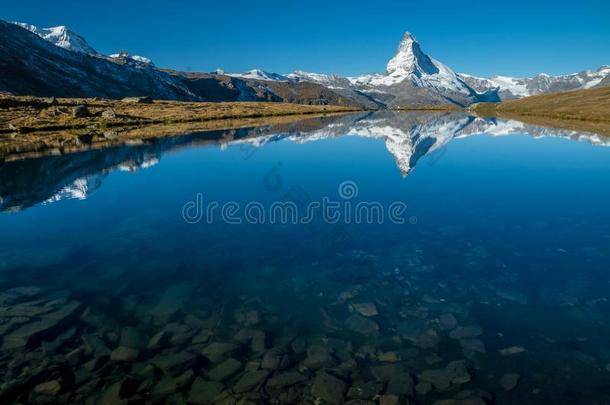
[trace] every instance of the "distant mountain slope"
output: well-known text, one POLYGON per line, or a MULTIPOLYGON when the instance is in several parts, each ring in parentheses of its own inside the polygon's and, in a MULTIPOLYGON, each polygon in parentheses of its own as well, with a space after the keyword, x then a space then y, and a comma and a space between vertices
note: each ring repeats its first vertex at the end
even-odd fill
POLYGON ((99 54, 98 52, 89 45, 85 39, 65 26, 60 26, 45 28, 41 28, 27 23, 17 22, 13 23, 35 34, 57 46, 61 47, 70 51, 93 55, 99 54))
POLYGON ((267 101, 312 104, 333 104, 370 109, 391 108, 417 108, 447 105, 466 106, 474 103, 506 100, 559 91, 594 88, 610 84, 610 66, 603 66, 597 70, 555 77, 541 74, 533 78, 517 78, 496 76, 489 79, 456 73, 450 68, 426 54, 412 34, 405 33, 394 56, 388 61, 385 73, 350 77, 298 71, 284 75, 256 69, 243 73, 228 74, 208 73, 190 73, 158 68, 147 58, 122 52, 111 55, 101 55, 81 36, 64 26, 41 28, 25 23, 8 23, 0 20, 0 91, 21 95, 118 98, 140 95, 147 95, 157 99, 196 101, 267 101))
POLYGON ((88 48, 79 40, 82 50, 74 50, 73 34, 67 35, 73 42, 62 42, 63 46, 55 45, 56 35, 51 40, 15 24, 0 21, 0 91, 21 95, 68 97, 96 97, 116 99, 125 97, 146 95, 158 99, 193 101, 286 101, 309 104, 330 104, 374 108, 375 104, 364 98, 360 101, 346 97, 320 85, 312 84, 305 86, 294 83, 278 84, 260 80, 243 79, 221 75, 200 73, 196 74, 160 69, 143 59, 135 59, 123 53, 113 58, 95 53, 91 54, 80 51, 88 48))
POLYGON ((22 94, 67 97, 96 97, 119 98, 131 95, 148 95, 161 99, 198 99, 181 81, 167 74, 151 68, 133 67, 112 62, 107 59, 65 49, 54 45, 27 30, 16 25, 0 21, 0 89, 15 94, 22 94))
POLYGON ((450 68, 425 54, 412 33, 406 32, 403 37, 396 53, 389 61, 385 73, 346 78, 334 75, 328 75, 298 71, 285 76, 292 80, 318 83, 333 89, 351 90, 367 95, 375 100, 393 108, 404 107, 418 107, 450 104, 462 106, 481 101, 494 101, 498 99, 494 91, 489 92, 485 91, 480 94, 472 88, 450 68))
POLYGON ((495 104, 484 104, 473 106, 474 110, 480 113, 485 113, 495 115, 515 114, 529 116, 547 117, 557 119, 600 121, 610 121, 610 87, 595 88, 557 93, 536 95, 516 100, 510 100, 495 104))
POLYGON ((467 83, 478 92, 492 91, 496 88, 501 100, 507 100, 541 94, 553 93, 572 90, 587 89, 606 84, 610 84, 610 66, 603 66, 598 69, 593 71, 587 70, 577 73, 557 76, 551 76, 544 74, 540 74, 531 78, 518 78, 499 76, 495 76, 489 79, 472 76, 465 74, 458 75, 463 81, 467 83))

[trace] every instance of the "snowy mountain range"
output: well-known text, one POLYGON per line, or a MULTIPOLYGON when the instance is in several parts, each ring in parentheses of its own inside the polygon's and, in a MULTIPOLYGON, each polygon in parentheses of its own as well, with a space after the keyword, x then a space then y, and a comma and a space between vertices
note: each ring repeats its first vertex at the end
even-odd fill
MULTIPOLYGON (((543 73, 531 78, 519 78, 500 76, 494 76, 490 78, 482 78, 462 73, 455 73, 452 69, 424 53, 413 34, 405 33, 393 58, 388 62, 385 73, 352 77, 344 77, 299 71, 284 75, 256 70, 262 74, 258 77, 262 80, 286 81, 291 80, 318 83, 330 88, 353 89, 378 98, 394 107, 401 107, 401 95, 409 92, 408 87, 426 89, 439 96, 454 104, 465 105, 478 101, 499 101, 524 97, 539 94, 590 88, 601 85, 610 85, 610 66, 603 66, 596 70, 588 70, 567 75, 551 76, 543 73)), ((430 100, 429 94, 427 100, 437 105, 438 99, 430 100)), ((413 106, 414 100, 407 97, 408 104, 413 106)), ((235 74, 236 77, 245 77, 249 72, 243 75, 235 74)), ((419 97, 425 96, 419 93, 419 97)))
POLYGON ((84 38, 65 26, 59 26, 44 28, 40 28, 31 24, 20 22, 12 22, 17 25, 37 35, 55 45, 70 51, 93 56, 110 58, 112 60, 127 60, 132 63, 149 65, 153 62, 148 58, 137 55, 130 55, 123 51, 115 54, 107 55, 103 55, 97 52, 94 48, 90 46, 84 38))
POLYGON ((513 99, 541 94, 591 88, 604 84, 609 84, 610 66, 605 65, 596 70, 586 70, 578 73, 556 76, 552 76, 542 73, 531 78, 518 78, 502 76, 495 76, 488 79, 473 76, 465 74, 458 75, 462 80, 478 92, 482 92, 497 91, 498 95, 501 100, 513 99))
POLYGON ((225 74, 221 72, 207 73, 189 73, 156 68, 150 59, 122 52, 110 55, 101 55, 83 37, 64 26, 41 28, 25 23, 7 23, 0 20, 0 71, 8 73, 0 75, 0 90, 15 94, 70 97, 93 97, 118 98, 133 95, 148 95, 154 98, 196 101, 278 101, 311 104, 336 104, 370 109, 428 107, 442 105, 467 106, 476 102, 512 99, 538 94, 610 85, 610 66, 603 66, 597 70, 558 76, 538 75, 532 78, 517 78, 497 76, 487 79, 456 72, 446 65, 427 55, 411 32, 405 33, 394 56, 389 60, 384 73, 349 77, 299 71, 281 75, 256 68, 245 73, 225 74))

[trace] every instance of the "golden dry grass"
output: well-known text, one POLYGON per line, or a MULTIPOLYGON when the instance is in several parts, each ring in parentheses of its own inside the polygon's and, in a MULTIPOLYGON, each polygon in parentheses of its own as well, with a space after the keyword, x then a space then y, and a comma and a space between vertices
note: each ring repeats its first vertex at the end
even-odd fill
POLYGON ((84 99, 58 99, 56 105, 46 105, 41 98, 25 97, 12 97, 2 96, 0 100, 0 115, 0 133, 46 131, 108 127, 118 127, 151 124, 201 122, 220 120, 330 113, 356 111, 354 108, 335 106, 305 105, 284 103, 246 102, 203 103, 191 102, 157 101, 151 104, 126 103, 114 100, 84 99), (86 104, 91 114, 88 118, 72 118, 72 110, 75 106, 86 104), (101 112, 111 110, 116 114, 116 118, 106 119, 101 116, 101 112))
POLYGON ((495 116, 513 119, 533 124, 574 130, 595 132, 601 134, 610 135, 610 87, 597 88, 532 96, 521 99, 505 101, 500 103, 481 103, 471 107, 471 111, 483 116, 495 116))

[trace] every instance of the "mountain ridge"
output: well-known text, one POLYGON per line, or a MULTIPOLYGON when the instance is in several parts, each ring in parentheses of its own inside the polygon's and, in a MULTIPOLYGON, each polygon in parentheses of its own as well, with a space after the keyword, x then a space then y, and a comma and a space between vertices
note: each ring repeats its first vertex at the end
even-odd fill
POLYGON ((194 73, 158 68, 147 58, 122 52, 110 55, 101 55, 81 36, 65 26, 41 28, 25 23, 8 23, 0 20, 0 55, 3 59, 0 63, 0 90, 17 95, 120 98, 137 95, 145 95, 160 99, 191 101, 268 101, 310 104, 334 104, 367 109, 391 109, 451 106, 465 107, 475 103, 504 101, 539 94, 610 85, 610 66, 604 66, 594 71, 589 70, 568 75, 552 76, 541 74, 531 78, 519 78, 496 76, 488 79, 457 72, 426 54, 413 34, 405 32, 395 53, 387 63, 386 72, 352 77, 306 72, 298 70, 288 74, 280 74, 259 69, 253 69, 244 73, 194 73))

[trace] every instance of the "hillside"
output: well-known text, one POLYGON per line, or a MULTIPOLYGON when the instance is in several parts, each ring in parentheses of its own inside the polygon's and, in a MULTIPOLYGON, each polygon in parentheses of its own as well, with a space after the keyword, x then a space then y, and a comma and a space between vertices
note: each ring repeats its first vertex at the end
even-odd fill
POLYGON ((480 115, 512 118, 534 124, 597 132, 610 135, 610 87, 596 88, 533 96, 497 103, 481 103, 473 105, 470 109, 480 115))
POLYGON ((198 101, 257 101, 290 102, 304 104, 338 104, 359 108, 376 108, 376 104, 367 99, 348 98, 322 85, 311 83, 305 85, 297 83, 276 83, 272 86, 263 81, 249 80, 217 74, 177 72, 158 68, 149 63, 135 63, 124 58, 79 52, 56 45, 23 27, 0 20, 0 92, 7 92, 16 95, 41 96, 51 96, 69 98, 95 98, 118 99, 130 96, 147 96, 161 100, 198 101))

